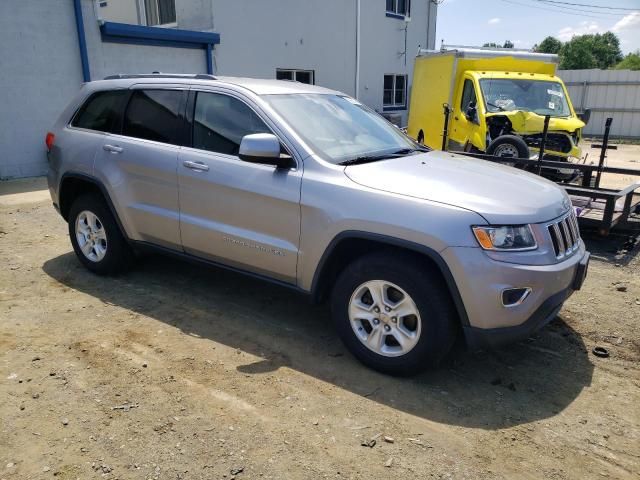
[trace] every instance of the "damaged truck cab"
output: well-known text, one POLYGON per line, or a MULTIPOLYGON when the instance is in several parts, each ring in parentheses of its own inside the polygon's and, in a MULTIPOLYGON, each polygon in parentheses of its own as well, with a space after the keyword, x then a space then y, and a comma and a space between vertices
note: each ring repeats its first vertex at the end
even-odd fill
MULTIPOLYGON (((445 121, 444 104, 449 105, 450 113, 447 128, 448 134, 444 145, 447 149, 518 158, 538 158, 546 114, 550 117, 544 157, 550 160, 567 160, 582 156, 578 145, 585 122, 576 115, 562 80, 555 75, 558 56, 518 50, 442 46, 441 51, 421 51, 415 62, 408 126, 408 135, 433 148, 441 148, 445 121)), ((570 169, 565 174, 570 175, 570 169)))

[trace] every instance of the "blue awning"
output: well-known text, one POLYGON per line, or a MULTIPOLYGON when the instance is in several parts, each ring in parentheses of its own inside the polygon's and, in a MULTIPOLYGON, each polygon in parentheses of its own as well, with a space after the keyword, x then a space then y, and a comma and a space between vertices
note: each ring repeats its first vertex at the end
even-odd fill
POLYGON ((100 28, 103 41, 109 42, 139 44, 148 45, 181 47, 182 48, 196 48, 209 49, 214 45, 220 43, 220 35, 216 33, 197 31, 168 28, 144 26, 111 22, 104 22, 100 28))

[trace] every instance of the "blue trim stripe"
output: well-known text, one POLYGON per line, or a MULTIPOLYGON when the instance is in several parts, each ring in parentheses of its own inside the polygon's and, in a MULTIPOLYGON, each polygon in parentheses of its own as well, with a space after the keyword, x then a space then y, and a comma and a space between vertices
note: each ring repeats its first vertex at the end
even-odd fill
POLYGON ((81 3, 81 0, 74 0, 74 9, 76 25, 81 62, 83 77, 84 81, 87 82, 91 81, 89 63, 86 42, 84 26, 81 3))
POLYGON ((103 41, 118 41, 128 43, 134 43, 169 44, 173 46, 179 44, 187 48, 207 48, 207 45, 220 44, 220 35, 216 33, 174 29, 170 28, 152 27, 111 22, 104 22, 100 27, 102 35, 103 41))

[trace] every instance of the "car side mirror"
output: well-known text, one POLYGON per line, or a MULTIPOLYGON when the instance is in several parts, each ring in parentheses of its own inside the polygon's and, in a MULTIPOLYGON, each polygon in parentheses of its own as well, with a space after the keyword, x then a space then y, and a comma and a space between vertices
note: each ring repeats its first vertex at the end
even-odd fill
POLYGON ((578 114, 578 117, 583 123, 588 124, 590 117, 591 113, 591 109, 589 108, 588 108, 583 111, 583 112, 578 114))
POLYGON ((477 107, 475 102, 471 101, 468 105, 465 112, 465 116, 467 120, 475 123, 478 123, 477 112, 477 107))
POLYGON ((239 150, 239 158, 246 162, 272 165, 278 168, 287 169, 295 167, 293 160, 290 156, 281 153, 281 146, 279 140, 275 135, 268 133, 247 134, 242 138, 239 150))

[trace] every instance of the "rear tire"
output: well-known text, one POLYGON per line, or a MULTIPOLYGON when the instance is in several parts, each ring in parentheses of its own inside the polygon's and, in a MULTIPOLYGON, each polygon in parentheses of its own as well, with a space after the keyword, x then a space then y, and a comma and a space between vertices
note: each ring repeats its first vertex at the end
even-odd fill
POLYGON ((134 259, 133 252, 121 232, 112 213, 101 196, 94 194, 86 194, 77 198, 71 206, 68 219, 69 234, 73 248, 80 262, 89 270, 100 275, 106 275, 119 273, 130 268, 134 259))
POLYGON ((376 370, 393 375, 410 375, 424 369, 436 366, 449 351, 456 338, 457 315, 448 290, 443 284, 440 274, 434 268, 411 255, 381 252, 364 256, 356 260, 341 273, 334 287, 331 299, 332 315, 339 335, 351 352, 364 364, 376 370))

